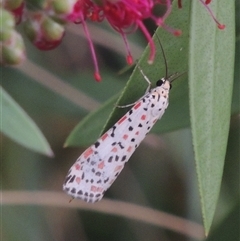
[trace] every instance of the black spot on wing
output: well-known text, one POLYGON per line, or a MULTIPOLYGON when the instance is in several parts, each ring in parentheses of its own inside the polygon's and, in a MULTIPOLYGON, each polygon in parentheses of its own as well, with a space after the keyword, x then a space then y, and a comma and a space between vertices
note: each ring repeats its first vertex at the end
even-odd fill
POLYGON ((104 183, 107 183, 109 180, 109 178, 106 178, 104 181, 104 183))
POLYGON ((101 176, 101 171, 100 173, 99 171, 94 174, 97 176, 101 176))
POLYGON ((77 193, 76 192, 76 188, 73 188, 69 191, 73 194, 77 193))
POLYGON ((116 128, 115 124, 112 128, 112 132, 110 136, 113 137, 115 136, 115 132, 114 134, 116 128))
POLYGON ((82 190, 78 191, 77 195, 78 194, 79 195, 83 195, 83 193, 82 190))
POLYGON ((93 166, 95 166, 96 162, 97 161, 91 161, 90 165, 91 164, 93 166))
POLYGON ((98 148, 100 144, 100 142, 96 141, 98 142, 95 142, 94 146, 96 147, 94 148, 98 148))
POLYGON ((73 175, 68 175, 70 176, 67 176, 64 183, 66 184, 72 176, 73 175))
POLYGON ((108 160, 109 163, 111 163, 113 159, 113 156, 110 156, 108 160))
POLYGON ((70 178, 69 183, 72 183, 75 179, 76 176, 74 174, 71 179, 70 178))
POLYGON ((63 190, 66 190, 64 191, 69 192, 70 188, 64 187, 63 190))
POLYGON ((121 161, 124 162, 126 160, 127 156, 125 155, 123 156, 121 161))
POLYGON ((119 147, 122 149, 124 149, 124 147, 121 142, 118 142, 119 147))

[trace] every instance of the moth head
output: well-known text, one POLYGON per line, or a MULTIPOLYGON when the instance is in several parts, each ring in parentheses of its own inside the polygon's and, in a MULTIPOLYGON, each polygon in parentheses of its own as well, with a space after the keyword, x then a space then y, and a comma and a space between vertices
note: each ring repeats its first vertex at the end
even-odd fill
POLYGON ((172 86, 169 80, 165 79, 166 78, 162 78, 160 79, 156 82, 156 86, 159 87, 164 87, 162 88, 166 89, 170 90, 172 87, 172 86))

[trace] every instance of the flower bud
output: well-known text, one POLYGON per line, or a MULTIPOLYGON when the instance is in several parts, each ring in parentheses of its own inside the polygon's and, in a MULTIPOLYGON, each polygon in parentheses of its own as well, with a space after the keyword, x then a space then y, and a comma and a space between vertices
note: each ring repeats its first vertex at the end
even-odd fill
POLYGON ((3 41, 0 42, 0 54, 2 57, 0 60, 0 64, 7 65, 15 65, 20 64, 24 59, 25 61, 25 48, 23 40, 21 35, 14 30, 11 30, 10 35, 10 36, 7 40, 3 41))
POLYGON ((78 0, 53 0, 52 4, 53 6, 53 10, 54 10, 56 14, 68 14, 72 12, 75 5, 78 0))
POLYGON ((1 14, 2 15, 0 19, 0 27, 1 25, 0 32, 0 41, 4 41, 10 38, 12 30, 13 30, 15 26, 15 22, 14 17, 10 12, 4 9, 0 8, 1 14))
POLYGON ((7 9, 12 12, 15 17, 15 20, 16 24, 19 24, 21 21, 23 13, 25 3, 24 0, 5 0, 4 3, 4 8, 7 9))
POLYGON ((56 47, 60 44, 65 32, 65 30, 63 26, 52 19, 46 16, 39 12, 38 13, 34 13, 25 23, 25 30, 27 35, 34 45, 38 48, 42 50, 50 50, 56 47))

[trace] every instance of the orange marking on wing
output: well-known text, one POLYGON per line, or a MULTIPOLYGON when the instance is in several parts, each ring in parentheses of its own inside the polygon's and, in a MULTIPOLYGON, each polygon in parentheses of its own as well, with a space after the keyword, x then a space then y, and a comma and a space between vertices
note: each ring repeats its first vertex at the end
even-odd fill
POLYGON ((118 151, 117 147, 113 147, 111 151, 112 152, 117 152, 118 151))
POLYGON ((101 187, 93 186, 92 184, 91 189, 91 191, 94 192, 102 192, 103 190, 103 188, 101 187))
POLYGON ((104 161, 103 161, 99 163, 98 166, 99 169, 103 169, 105 164, 104 165, 104 161))
POLYGON ((108 137, 108 133, 106 133, 102 135, 101 140, 103 141, 108 137))
POLYGON ((137 109, 141 106, 141 102, 139 102, 132 108, 137 109))
POLYGON ((129 146, 127 150, 127 152, 131 152, 132 148, 132 146, 129 146))
POLYGON ((94 192, 96 192, 97 188, 96 186, 91 186, 91 189, 90 190, 94 192))
POLYGON ((124 136, 123 134, 123 138, 125 141, 128 137, 128 135, 126 133, 124 136))
POLYGON ((117 124, 121 124, 122 122, 126 120, 127 116, 126 115, 122 117, 117 123, 117 124))
POLYGON ((138 130, 135 134, 135 135, 139 135, 139 131, 138 130))
POLYGON ((80 184, 81 180, 80 176, 79 178, 78 176, 76 179, 77 184, 80 184))
POLYGON ((76 170, 80 170, 81 166, 77 163, 76 165, 75 163, 75 168, 76 170))
POLYGON ((142 115, 141 118, 141 120, 145 120, 146 119, 146 115, 142 115))
POLYGON ((83 154, 84 158, 88 158, 92 153, 93 155, 93 150, 90 148, 88 148, 83 154))
POLYGON ((123 165, 118 165, 120 166, 115 167, 114 172, 116 172, 122 169, 123 167, 123 165))

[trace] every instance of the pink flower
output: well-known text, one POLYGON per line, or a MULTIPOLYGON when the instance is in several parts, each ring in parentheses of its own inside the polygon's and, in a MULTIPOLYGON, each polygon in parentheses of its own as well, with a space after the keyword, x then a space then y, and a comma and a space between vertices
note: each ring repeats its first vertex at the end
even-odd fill
POLYGON ((91 39, 89 31, 85 20, 88 18, 93 21, 97 21, 99 22, 103 20, 100 13, 101 12, 101 8, 99 8, 96 4, 89 0, 78 0, 73 7, 72 12, 66 16, 66 19, 73 22, 77 24, 82 24, 86 36, 89 43, 90 48, 95 68, 95 71, 94 76, 96 80, 97 81, 101 81, 101 76, 99 70, 97 59, 93 43, 91 39))
MULTIPOLYGON (((209 4, 213 1, 211 0, 205 0, 205 3, 203 0, 199 0, 210 14, 213 19, 217 25, 220 30, 221 28, 221 30, 225 29, 225 25, 220 23, 216 18, 213 13, 209 6, 207 5, 209 4)), ((178 7, 181 8, 182 8, 182 5, 181 0, 178 0, 178 7)))
MULTIPOLYGON (((95 69, 94 76, 97 81, 101 81, 101 77, 94 47, 87 25, 86 21, 100 22, 106 19, 115 31, 121 34, 126 47, 127 55, 126 59, 128 64, 132 64, 133 60, 127 39, 127 34, 132 33, 138 29, 140 29, 145 36, 150 46, 150 53, 148 61, 151 64, 154 60, 156 51, 154 43, 148 30, 145 26, 143 22, 146 19, 152 19, 156 25, 161 27, 176 36, 181 35, 181 30, 177 30, 165 24, 165 22, 172 9, 172 0, 64 0, 60 1, 57 0, 53 1, 48 1, 44 6, 44 11, 40 11, 26 14, 27 18, 25 25, 26 32, 33 43, 41 50, 48 50, 54 48, 61 43, 65 30, 63 24, 65 23, 72 22, 78 24, 82 24, 85 34, 89 44, 95 69), (159 6, 166 11, 160 16, 154 13, 155 8, 159 6)), ((13 12, 17 22, 20 22, 25 8, 25 0, 19 0, 18 4, 14 1, 6 1, 5 7, 13 12)), ((219 29, 224 29, 225 25, 222 24, 217 20, 209 6, 212 0, 199 0, 211 16, 216 23, 219 29)), ((182 1, 178 0, 178 7, 182 9, 182 1)))
POLYGON ((182 33, 178 30, 174 30, 166 25, 164 22, 166 18, 167 18, 171 11, 171 4, 170 0, 162 1, 164 0, 135 0, 131 1, 127 0, 123 0, 115 2, 108 1, 104 1, 103 9, 104 15, 113 28, 121 34, 124 40, 128 53, 127 57, 127 61, 130 65, 133 61, 132 62, 132 58, 126 38, 126 33, 130 33, 134 32, 137 28, 141 29, 148 41, 150 45, 150 52, 149 63, 152 63, 154 61, 155 53, 155 47, 151 37, 148 31, 142 21, 150 17, 156 24, 156 25, 161 26, 167 30, 175 35, 179 35, 182 33), (165 13, 162 17, 156 16, 152 13, 153 9, 156 5, 165 5, 167 9, 165 13))
POLYGON ((150 50, 149 63, 153 63, 155 56, 155 46, 150 34, 147 29, 143 23, 144 19, 151 18, 157 25, 162 27, 176 36, 181 35, 181 31, 173 29, 165 24, 165 20, 171 12, 171 0, 102 0, 98 1, 84 0, 78 0, 75 4, 71 13, 67 15, 66 19, 75 23, 81 23, 82 25, 89 43, 95 68, 95 80, 100 81, 101 79, 96 56, 93 44, 87 26, 86 19, 100 23, 105 17, 112 27, 121 34, 125 44, 127 52, 127 63, 132 65, 133 60, 127 40, 126 34, 131 33, 140 28, 143 33, 148 41, 150 46, 150 50), (153 14, 153 8, 157 5, 161 5, 166 8, 165 14, 162 16, 157 16, 153 14))
POLYGON ((225 25, 220 23, 216 18, 213 13, 209 6, 207 5, 210 4, 212 0, 205 0, 205 3, 203 0, 199 0, 205 7, 210 14, 213 19, 216 23, 219 29, 221 29, 221 30, 225 29, 225 25))

